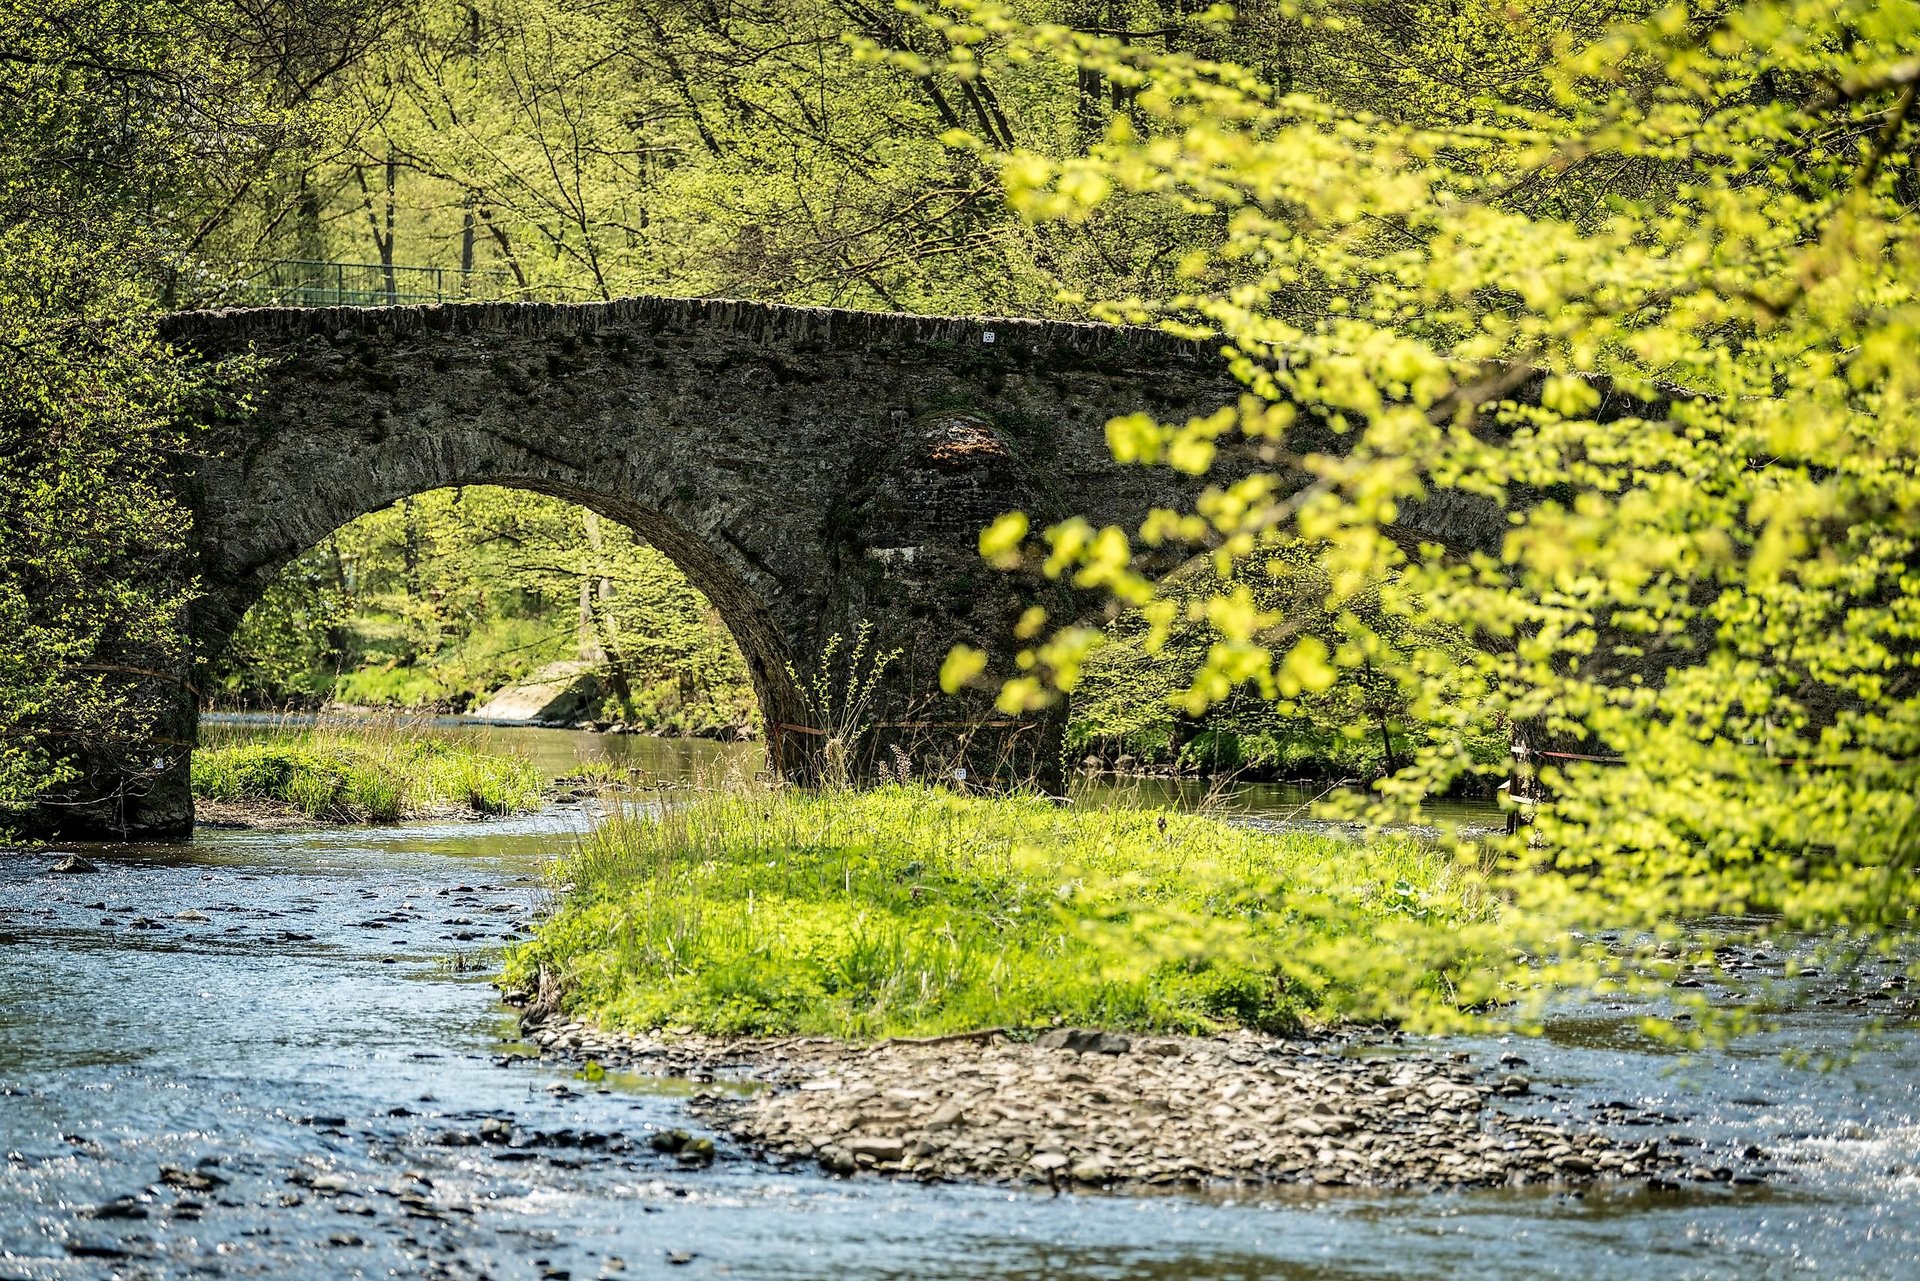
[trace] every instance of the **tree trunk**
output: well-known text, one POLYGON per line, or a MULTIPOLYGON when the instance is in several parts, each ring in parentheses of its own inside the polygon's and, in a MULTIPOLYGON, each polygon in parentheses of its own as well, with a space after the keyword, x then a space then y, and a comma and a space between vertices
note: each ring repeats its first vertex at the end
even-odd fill
POLYGON ((462 226, 460 267, 460 294, 463 299, 471 297, 477 223, 475 214, 476 194, 470 190, 466 195, 462 226))
POLYGON ((1532 806, 1538 800, 1533 726, 1516 722, 1510 727, 1512 765, 1507 786, 1510 805, 1506 821, 1506 834, 1513 835, 1530 822, 1532 806))
MULTIPOLYGON (((591 644, 595 660, 603 663, 607 684, 617 703, 623 720, 631 723, 635 718, 631 684, 610 611, 614 585, 608 575, 582 575, 580 591, 583 658, 588 658, 587 647, 591 644)), ((605 548, 598 513, 588 510, 583 513, 586 538, 597 563, 605 548)))
POLYGON ((387 304, 392 305, 398 302, 397 276, 394 257, 398 160, 390 144, 384 168, 385 203, 384 208, 384 233, 379 239, 380 259, 384 274, 387 304))
MULTIPOLYGON (((419 573, 421 537, 416 500, 411 497, 402 500, 402 546, 403 585, 409 604, 409 628, 418 630, 418 602, 422 594, 419 573)), ((416 635, 409 634, 405 649, 405 661, 410 665, 418 661, 420 654, 416 635)))

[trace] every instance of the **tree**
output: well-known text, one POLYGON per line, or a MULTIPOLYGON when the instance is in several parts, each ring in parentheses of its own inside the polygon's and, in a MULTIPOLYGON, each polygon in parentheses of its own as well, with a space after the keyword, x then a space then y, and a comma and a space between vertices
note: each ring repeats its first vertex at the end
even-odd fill
MULTIPOLYGON (((1537 906, 1579 891, 1614 921, 1766 911, 1784 928, 1842 923, 1873 931, 1912 927, 1920 840, 1919 375, 1914 117, 1920 8, 1908 3, 1674 5, 1612 27, 1549 21, 1563 6, 1409 7, 1445 39, 1467 25, 1505 71, 1363 111, 1328 95, 1277 92, 1237 66, 1014 17, 997 3, 955 0, 920 12, 975 61, 1038 59, 1093 69, 1133 94, 1085 158, 994 147, 1013 205, 1035 223, 1076 222, 1119 201, 1214 218, 1220 233, 1181 264, 1186 290, 1098 299, 1097 312, 1217 341, 1248 393, 1210 418, 1166 425, 1139 415, 1109 425, 1117 458, 1221 477, 1192 512, 1158 512, 1135 532, 1061 524, 1034 541, 1016 516, 983 535, 983 550, 1114 595, 1170 625, 1176 609, 1135 566, 1139 550, 1174 547, 1215 555, 1224 574, 1297 537, 1325 547, 1334 608, 1353 635, 1380 634, 1352 604, 1375 592, 1389 613, 1473 638, 1470 678, 1527 749, 1519 782, 1544 789, 1517 835, 1465 850, 1559 873, 1515 882, 1537 906), (1405 536, 1416 514, 1451 511, 1487 516, 1493 537, 1445 546, 1405 536)), ((1224 580, 1208 606, 1222 634, 1194 685, 1284 695, 1344 680, 1345 660, 1238 603, 1224 580)), ((1092 636, 1070 629, 1041 638, 1001 697, 1020 708, 1072 687, 1092 636)), ((1456 742, 1431 744, 1378 790, 1406 812, 1476 763, 1459 721, 1456 742)), ((1426 645, 1394 663, 1410 695, 1447 674, 1426 645)), ((1351 24, 1368 7, 1307 6, 1306 24, 1351 24)), ((977 673, 978 656, 955 653, 951 681, 977 673)))
MULTIPOLYGON (((1074 228, 1023 223, 1007 208, 994 166, 944 137, 959 127, 979 128, 998 143, 1077 155, 1089 139, 1085 129, 1131 90, 1051 64, 953 71, 947 38, 885 6, 857 0, 782 0, 757 6, 483 0, 436 0, 382 15, 366 56, 301 99, 303 130, 291 131, 194 244, 205 263, 179 294, 193 306, 242 297, 260 258, 335 258, 369 265, 357 282, 366 298, 408 297, 421 283, 454 296, 603 298, 655 291, 932 312, 1065 313, 1056 291, 1164 275, 1208 222, 1112 211, 1074 228)), ((1089 30, 1133 30, 1170 48, 1226 49, 1278 77, 1288 74, 1290 24, 1265 0, 1225 33, 1194 21, 1184 0, 1048 0, 1036 9, 1089 30)), ((296 266, 279 283, 305 282, 296 266)))
POLYGON ((209 212, 202 198, 267 149, 290 119, 263 87, 296 50, 320 48, 307 25, 220 4, 160 4, 137 0, 66 0, 36 5, 0 2, 0 519, 0 624, 9 639, 0 653, 0 823, 17 818, 32 804, 72 804, 111 826, 119 800, 182 765, 186 744, 167 737, 165 722, 190 691, 182 623, 194 591, 179 569, 188 528, 168 481, 172 459, 192 445, 175 426, 203 398, 233 399, 242 368, 191 369, 155 338, 150 317, 180 252, 209 212))

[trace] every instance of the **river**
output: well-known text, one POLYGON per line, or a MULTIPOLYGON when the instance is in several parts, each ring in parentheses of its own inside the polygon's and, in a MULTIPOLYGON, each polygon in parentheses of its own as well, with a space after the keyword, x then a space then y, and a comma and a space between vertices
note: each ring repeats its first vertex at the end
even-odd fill
MULTIPOLYGON (((515 1022, 487 982, 497 954, 544 902, 543 870, 587 819, 566 811, 508 821, 293 832, 206 831, 189 846, 88 848, 99 874, 53 876, 49 852, 0 853, 0 1278, 368 1277, 529 1278, 671 1277, 1159 1280, 1258 1278, 1920 1276, 1920 1037, 1889 1035, 1852 1065, 1823 1075, 1784 1065, 1780 1050, 1841 1045, 1858 1027, 1857 1010, 1808 1006, 1776 1033, 1685 1063, 1638 1039, 1632 1010, 1596 1008, 1556 1021, 1540 1041, 1458 1042, 1473 1053, 1525 1055, 1541 1106, 1575 1118, 1612 1116, 1718 1149, 1760 1146, 1773 1173, 1764 1185, 1686 1184, 1680 1192, 1507 1190, 1454 1193, 1067 1195, 825 1177, 769 1168, 728 1150, 711 1169, 686 1171, 646 1148, 651 1130, 685 1125, 689 1081, 571 1078, 564 1067, 516 1058, 515 1022), (513 1122, 527 1137, 515 1148, 453 1145, 489 1120, 513 1122)), ((513 737, 553 773, 583 753, 613 753, 661 774, 723 765, 729 748, 520 730, 513 737)), ((1247 810, 1291 813, 1297 799, 1241 796, 1247 810)))

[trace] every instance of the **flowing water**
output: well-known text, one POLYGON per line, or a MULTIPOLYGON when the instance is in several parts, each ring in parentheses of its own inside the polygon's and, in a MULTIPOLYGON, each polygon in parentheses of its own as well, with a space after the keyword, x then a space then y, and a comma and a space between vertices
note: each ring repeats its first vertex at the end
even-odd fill
MULTIPOLYGON (((1160 1279, 1354 1277, 1920 1277, 1920 1039, 1893 1034, 1850 1067, 1822 1075, 1783 1066, 1780 1050, 1841 1045, 1858 1029, 1857 1010, 1811 1006, 1770 1037, 1685 1064, 1636 1039, 1632 1011, 1599 1009, 1557 1022, 1542 1041, 1460 1046, 1526 1056, 1542 1109, 1621 1123, 1624 1137, 1679 1135, 1712 1154, 1758 1145, 1774 1172, 1764 1185, 1684 1184, 1681 1191, 1116 1195, 1072 1195, 854 1180, 770 1168, 728 1151, 711 1169, 686 1171, 647 1149, 651 1130, 687 1125, 688 1081, 572 1079, 564 1067, 516 1058, 513 1020, 487 982, 495 957, 544 901, 542 870, 586 820, 566 812, 510 821, 284 833, 204 832, 191 846, 89 848, 99 874, 51 875, 48 852, 0 854, 0 1278, 187 1277, 596 1277, 1160 1279), (522 1135, 508 1148, 466 1142, 487 1122, 511 1121, 522 1135)), ((582 752, 613 753, 660 774, 722 764, 731 748, 518 730, 512 739, 557 774, 582 752)), ((1292 813, 1297 796, 1241 797, 1245 808, 1292 813)))

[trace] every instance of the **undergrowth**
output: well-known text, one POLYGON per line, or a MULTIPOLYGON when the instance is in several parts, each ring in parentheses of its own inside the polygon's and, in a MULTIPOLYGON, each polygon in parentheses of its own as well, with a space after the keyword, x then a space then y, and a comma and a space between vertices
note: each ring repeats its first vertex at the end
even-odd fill
POLYGON ((284 732, 262 740, 195 750, 192 767, 194 796, 211 801, 286 805, 319 822, 386 822, 451 811, 494 816, 539 808, 542 797, 541 777, 531 762, 520 756, 486 752, 454 739, 417 736, 375 727, 355 730, 324 728, 284 732))
POLYGON ((721 792, 615 816, 588 836, 559 874, 568 882, 555 914, 508 959, 506 982, 531 989, 557 977, 568 1011, 631 1030, 684 1025, 715 1034, 820 1034, 866 1037, 1068 1022, 1129 1029, 1198 1031, 1238 1025, 1279 1032, 1342 1021, 1412 1020, 1430 1025, 1491 996, 1508 954, 1477 876, 1426 844, 1391 837, 1360 844, 1324 835, 1273 832, 1202 816, 1134 809, 1072 809, 1043 798, 985 799, 913 786, 865 792, 721 792))

